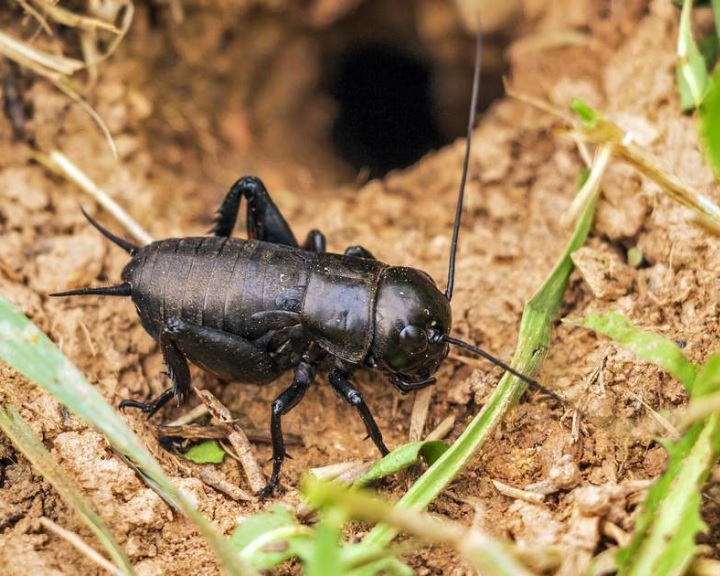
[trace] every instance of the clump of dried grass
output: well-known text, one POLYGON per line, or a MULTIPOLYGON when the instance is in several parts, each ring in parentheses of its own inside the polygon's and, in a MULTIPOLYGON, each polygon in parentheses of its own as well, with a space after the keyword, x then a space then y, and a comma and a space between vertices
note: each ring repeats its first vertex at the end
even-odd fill
POLYGON ((77 78, 78 73, 86 71, 89 86, 96 82, 98 66, 113 54, 126 34, 132 22, 135 10, 132 0, 86 0, 86 13, 79 13, 63 7, 49 0, 14 0, 22 9, 28 19, 35 22, 34 30, 26 37, 17 37, 16 33, 0 29, 0 55, 39 76, 46 79, 84 109, 100 128, 105 136, 114 155, 116 155, 115 145, 108 128, 97 113, 81 94, 82 87, 77 78), (51 52, 48 40, 58 40, 54 30, 60 25, 71 29, 77 36, 82 55, 81 59, 51 52))

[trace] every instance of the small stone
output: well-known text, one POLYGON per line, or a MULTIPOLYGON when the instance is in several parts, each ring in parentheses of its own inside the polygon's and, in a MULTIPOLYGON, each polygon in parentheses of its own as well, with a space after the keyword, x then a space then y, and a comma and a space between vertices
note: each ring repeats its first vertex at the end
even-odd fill
POLYGON ((578 509, 582 515, 589 516, 600 516, 605 514, 609 510, 611 497, 611 493, 606 486, 585 486, 574 491, 575 499, 578 509))
POLYGON ((633 282, 633 275, 631 270, 612 249, 604 245, 595 247, 587 246, 578 250, 571 255, 572 260, 594 297, 609 300, 615 300, 627 294, 633 282))

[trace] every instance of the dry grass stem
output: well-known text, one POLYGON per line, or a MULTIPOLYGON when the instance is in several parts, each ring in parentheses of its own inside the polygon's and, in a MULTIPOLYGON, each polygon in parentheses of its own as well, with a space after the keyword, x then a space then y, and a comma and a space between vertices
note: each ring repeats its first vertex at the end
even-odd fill
POLYGON ((708 558, 696 558, 693 562, 688 572, 694 576, 720 576, 720 561, 708 558))
POLYGON ((51 79, 59 79, 62 75, 69 76, 84 68, 84 63, 79 60, 51 54, 39 50, 0 31, 0 54, 9 59, 14 61, 44 77, 51 79))
POLYGON ((87 31, 103 30, 115 34, 120 34, 121 30, 111 23, 100 19, 75 13, 60 6, 56 3, 50 2, 46 0, 28 0, 33 4, 47 17, 62 25, 87 31))
MULTIPOLYGON (((366 470, 373 465, 373 462, 366 463, 361 460, 354 460, 346 462, 338 463, 311 469, 311 473, 318 479, 328 481, 346 477, 348 473, 352 473, 354 476, 354 471, 361 470, 366 470)), ((359 478, 365 472, 363 472, 357 476, 359 478)))
POLYGON ((49 35, 52 35, 52 30, 49 25, 45 17, 32 6, 28 2, 27 0, 16 0, 20 5, 26 13, 36 20, 44 32, 49 35))
POLYGON ((433 393, 433 387, 427 387, 416 392, 411 415, 409 430, 409 441, 412 442, 421 440, 426 422, 433 393))
POLYGON ((613 145, 609 144, 600 145, 600 147, 587 180, 573 200, 571 205, 561 219, 562 226, 570 226, 575 222, 578 216, 589 203, 594 201, 600 193, 600 184, 610 162, 613 150, 613 145))
POLYGON ((539 504, 543 502, 545 497, 543 494, 528 491, 512 487, 496 480, 491 480, 495 488, 502 494, 511 498, 525 501, 534 504, 539 504))
POLYGON ((432 431, 426 436, 425 440, 430 441, 441 440, 447 437, 452 431, 455 425, 456 420, 455 416, 451 415, 443 419, 439 425, 432 431))
POLYGON ((92 197, 120 223, 130 235, 143 244, 150 244, 153 240, 152 236, 146 231, 118 204, 102 189, 98 186, 60 151, 54 150, 48 154, 37 152, 33 154, 34 159, 50 170, 74 183, 92 197))
POLYGON ((650 415, 663 429, 672 441, 678 441, 681 437, 680 431, 666 418, 657 412, 640 397, 631 390, 627 390, 626 393, 632 398, 644 406, 650 415))
POLYGON ((114 576, 126 576, 126 572, 121 570, 104 557, 82 540, 79 535, 60 526, 45 516, 38 519, 43 526, 67 542, 82 554, 99 566, 114 576))
POLYGON ((577 142, 590 142, 600 146, 600 150, 592 171, 598 170, 595 179, 592 174, 581 191, 575 199, 568 213, 563 219, 564 224, 574 221, 585 202, 598 193, 601 177, 612 156, 622 159, 661 187, 662 191, 681 205, 692 210, 696 219, 713 233, 720 234, 720 208, 706 196, 691 189, 673 174, 663 169, 649 153, 634 141, 632 134, 599 112, 592 111, 593 116, 592 121, 580 122, 557 107, 541 99, 517 92, 506 86, 507 95, 561 119, 570 128, 563 133, 577 142))

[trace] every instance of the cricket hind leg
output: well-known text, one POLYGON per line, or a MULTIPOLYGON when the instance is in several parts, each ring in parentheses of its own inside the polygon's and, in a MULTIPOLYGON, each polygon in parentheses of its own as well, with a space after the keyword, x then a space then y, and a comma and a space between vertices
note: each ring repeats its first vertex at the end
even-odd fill
POLYGON ((181 404, 191 389, 191 379, 188 364, 186 359, 173 340, 173 331, 169 320, 161 331, 159 342, 164 361, 168 369, 168 374, 172 383, 172 387, 166 390, 153 400, 147 403, 143 403, 132 399, 125 399, 120 404, 120 409, 131 408, 139 409, 149 417, 153 415, 170 401, 176 395, 181 404))
POLYGON ((263 241, 276 243, 294 247, 299 247, 298 243, 289 225, 273 201, 263 183, 260 179, 254 176, 246 176, 241 178, 231 187, 218 211, 211 230, 214 235, 229 238, 235 225, 239 211, 242 198, 247 200, 247 231, 249 237, 263 241))
POLYGON ((232 333, 217 329, 192 323, 174 315, 167 320, 166 326, 174 344, 184 357, 206 370, 227 381, 237 381, 255 384, 266 384, 277 378, 283 371, 265 350, 254 342, 232 333))
POLYGON ((281 374, 282 370, 262 348, 257 347, 254 343, 234 334, 208 327, 194 324, 174 316, 167 320, 160 335, 160 346, 173 386, 151 402, 143 403, 133 400, 125 400, 121 403, 120 408, 138 408, 150 416, 166 404, 175 396, 182 402, 191 390, 191 380, 188 365, 189 360, 225 380, 264 384, 273 380, 281 374))
POLYGON ((253 176, 245 176, 237 181, 228 192, 216 215, 211 231, 214 235, 222 237, 229 237, 236 223, 243 196, 247 202, 246 224, 249 237, 262 241, 280 244, 319 253, 325 252, 326 241, 324 235, 319 230, 311 230, 302 246, 299 245, 291 228, 274 202, 261 180, 253 176))

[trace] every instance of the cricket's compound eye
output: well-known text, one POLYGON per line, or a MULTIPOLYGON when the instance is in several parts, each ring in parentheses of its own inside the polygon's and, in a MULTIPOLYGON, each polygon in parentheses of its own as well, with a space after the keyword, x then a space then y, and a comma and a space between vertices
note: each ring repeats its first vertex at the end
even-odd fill
POLYGON ((425 330, 413 325, 404 327, 399 335, 399 345, 401 349, 412 356, 423 353, 428 348, 428 338, 425 330))
POLYGON ((447 355, 448 347, 446 343, 430 338, 430 334, 449 332, 451 322, 451 312, 449 302, 437 288, 431 278, 423 272, 411 268, 393 267, 385 270, 379 282, 375 314, 375 329, 371 352, 378 368, 408 383, 425 381, 435 372, 447 355))

